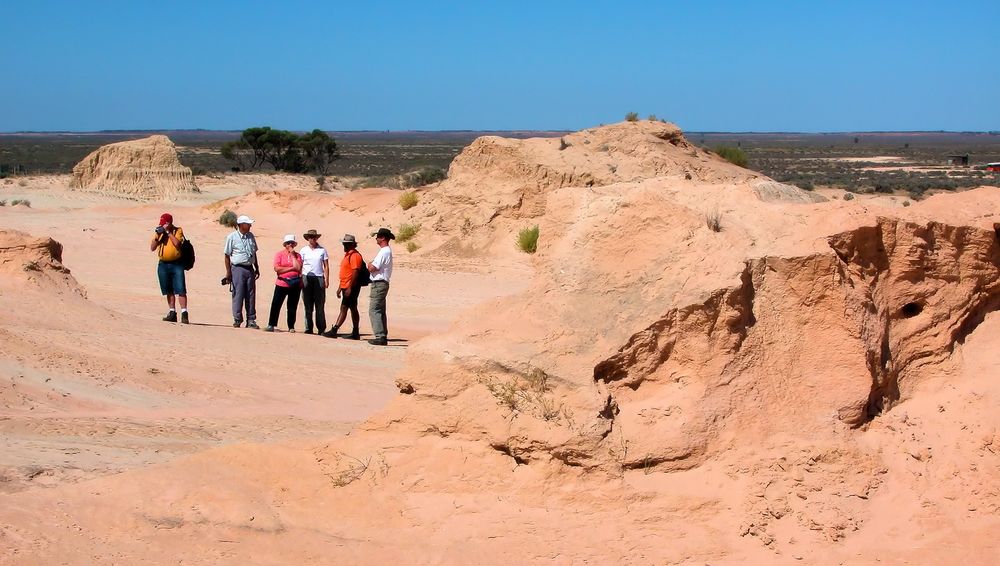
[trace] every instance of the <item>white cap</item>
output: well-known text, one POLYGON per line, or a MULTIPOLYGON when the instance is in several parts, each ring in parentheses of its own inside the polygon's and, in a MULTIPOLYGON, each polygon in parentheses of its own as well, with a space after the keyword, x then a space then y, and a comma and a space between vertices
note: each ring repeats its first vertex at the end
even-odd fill
POLYGON ((294 234, 285 234, 283 241, 283 245, 284 243, 293 242, 297 242, 296 238, 295 238, 294 234))
POLYGON ((254 221, 253 219, 246 215, 240 215, 237 219, 237 224, 249 224, 253 225, 254 221))

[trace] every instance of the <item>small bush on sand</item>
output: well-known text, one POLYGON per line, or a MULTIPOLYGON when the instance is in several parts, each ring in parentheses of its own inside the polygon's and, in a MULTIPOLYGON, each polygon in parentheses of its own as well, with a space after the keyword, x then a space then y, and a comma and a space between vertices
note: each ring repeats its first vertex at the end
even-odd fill
POLYGON ((419 201, 419 197, 415 191, 405 191, 400 195, 399 200, 399 204, 403 210, 407 210, 417 205, 419 201))
POLYGON ((0 207, 4 207, 7 205, 7 201, 5 200, 0 200, 0 207))
POLYGON ((430 166, 424 167, 417 171, 404 175, 403 181, 405 186, 412 187, 418 187, 427 185, 444 180, 447 176, 447 172, 443 168, 430 166))
POLYGON ((714 232, 722 232, 721 219, 721 213, 717 210, 713 210, 713 211, 705 215, 706 226, 714 232))
POLYGON ((315 177, 317 184, 317 190, 322 191, 328 191, 329 189, 326 184, 326 176, 320 175, 315 177))
POLYGON ((237 215, 232 211, 227 209, 219 216, 218 221, 221 225, 233 228, 237 227, 236 226, 237 215))
POLYGON ((517 241, 518 246, 524 253, 532 254, 537 251, 537 243, 539 236, 539 229, 538 224, 530 228, 525 228, 519 231, 517 241))
POLYGON ((636 112, 628 112, 625 116, 625 120, 629 122, 637 122, 639 118, 638 113, 636 112))
POLYGON ((420 248, 419 244, 411 240, 405 244, 408 252, 412 253, 416 251, 420 248))
POLYGON ((31 204, 29 200, 25 199, 15 199, 10 202, 11 206, 15 206, 22 205, 27 207, 31 207, 31 204))
POLYGON ((741 167, 745 167, 748 161, 745 152, 741 149, 737 147, 727 146, 715 146, 712 151, 729 162, 741 167))
POLYGON ((23 187, 27 187, 28 185, 28 181, 24 179, 22 179, 17 182, 18 186, 23 187))
POLYGON ((907 207, 911 206, 911 202, 909 200, 905 200, 901 203, 903 207, 907 207))
POLYGON ((843 194, 843 200, 848 201, 852 200, 855 198, 853 193, 847 193, 843 194))
POLYGON ((396 237, 397 242, 404 243, 414 238, 419 231, 421 225, 415 224, 402 224, 400 227, 396 237))

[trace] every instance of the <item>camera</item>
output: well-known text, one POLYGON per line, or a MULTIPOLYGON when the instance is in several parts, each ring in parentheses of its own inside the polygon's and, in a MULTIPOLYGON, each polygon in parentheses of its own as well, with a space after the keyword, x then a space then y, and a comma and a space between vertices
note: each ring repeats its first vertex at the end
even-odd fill
POLYGON ((227 285, 230 283, 230 279, 227 277, 223 277, 220 282, 220 285, 227 285))
POLYGON ((164 227, 162 226, 157 226, 155 229, 156 234, 161 235, 165 233, 166 231, 164 227))

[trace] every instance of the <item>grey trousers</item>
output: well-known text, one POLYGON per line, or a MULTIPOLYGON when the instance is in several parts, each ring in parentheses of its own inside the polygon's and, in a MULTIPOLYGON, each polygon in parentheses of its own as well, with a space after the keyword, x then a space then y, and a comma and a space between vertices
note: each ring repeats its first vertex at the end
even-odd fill
POLYGON ((244 320, 243 311, 244 303, 246 307, 246 320, 249 322, 256 322, 256 281, 253 269, 239 266, 232 266, 232 283, 233 287, 232 308, 234 321, 241 322, 244 320))
POLYGON ((376 339, 387 339, 387 331, 386 300, 389 289, 389 283, 385 281, 372 281, 370 284, 370 291, 369 312, 372 330, 376 339))

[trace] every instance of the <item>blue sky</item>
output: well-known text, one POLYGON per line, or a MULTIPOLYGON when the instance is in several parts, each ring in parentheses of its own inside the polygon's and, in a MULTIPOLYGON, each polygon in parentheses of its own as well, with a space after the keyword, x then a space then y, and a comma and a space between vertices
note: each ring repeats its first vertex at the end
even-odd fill
POLYGON ((626 112, 653 113, 690 131, 1000 130, 1000 37, 997 0, 937 2, 737 2, 439 1, 410 2, 202 1, 6 1, 0 13, 0 131, 194 128, 238 129, 261 124, 285 129, 370 130, 507 129, 577 129, 621 120, 626 112))

